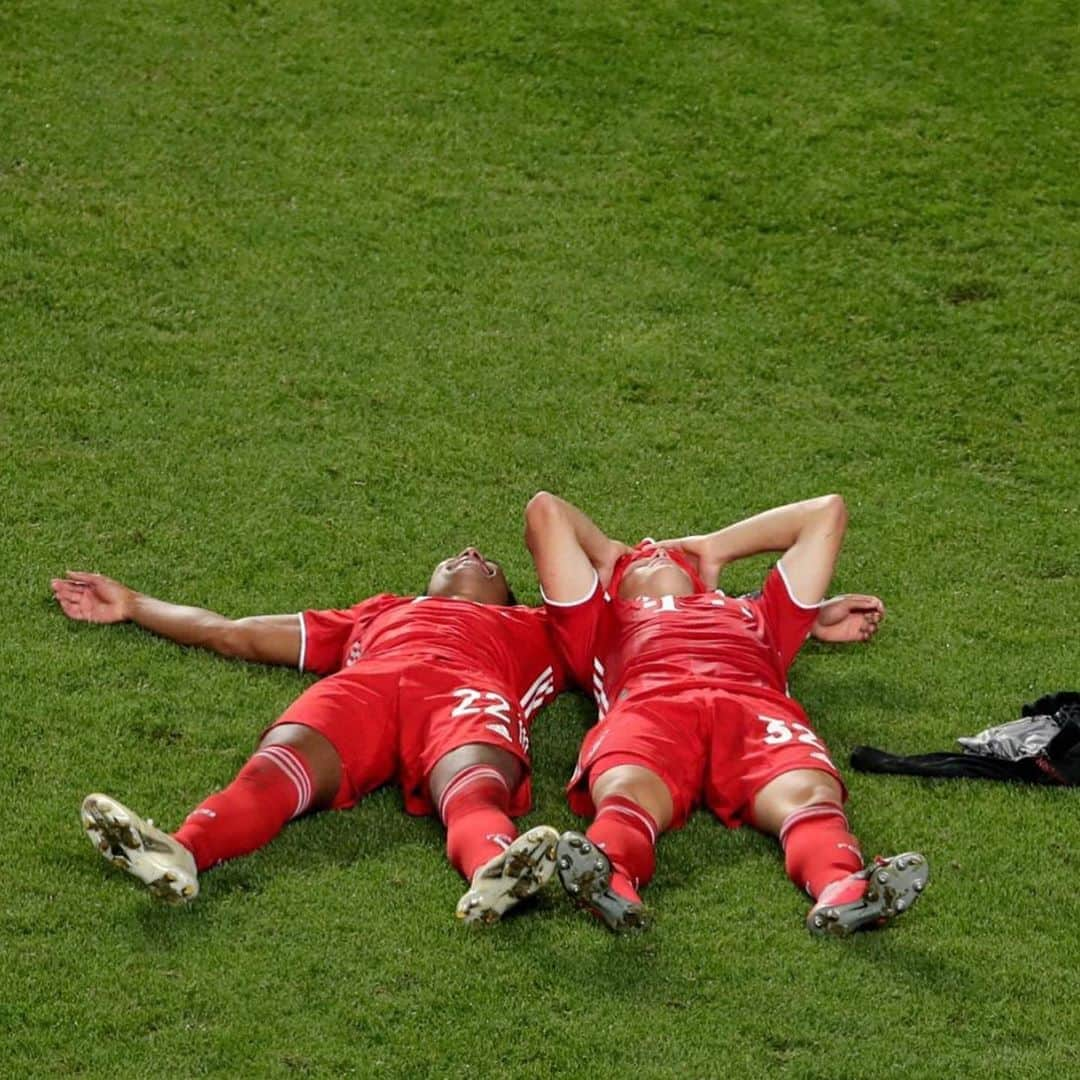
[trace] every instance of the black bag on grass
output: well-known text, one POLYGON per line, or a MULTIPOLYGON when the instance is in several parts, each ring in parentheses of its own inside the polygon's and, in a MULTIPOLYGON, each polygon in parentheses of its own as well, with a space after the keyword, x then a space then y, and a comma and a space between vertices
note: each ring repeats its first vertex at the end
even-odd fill
POLYGON ((872 747, 858 746, 851 753, 851 763, 856 769, 867 772, 915 775, 944 778, 960 777, 1018 781, 1042 784, 1070 786, 1080 784, 1080 692, 1067 691, 1046 695, 1022 707, 1020 719, 958 740, 965 748, 963 753, 940 752, 913 756, 896 755, 872 747))

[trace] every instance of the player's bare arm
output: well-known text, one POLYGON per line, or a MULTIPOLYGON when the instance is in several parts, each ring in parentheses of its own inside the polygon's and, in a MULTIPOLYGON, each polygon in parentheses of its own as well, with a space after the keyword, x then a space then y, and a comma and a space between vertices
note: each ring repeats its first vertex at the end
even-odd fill
POLYGON ((610 538, 581 510, 555 495, 542 491, 533 496, 525 510, 526 529, 525 539, 531 553, 545 598, 556 603, 576 603, 588 595, 597 575, 604 586, 609 582, 616 561, 628 549, 626 545, 610 538))
POLYGON ((885 615, 884 603, 877 597, 861 594, 849 594, 831 598, 823 602, 811 633, 816 640, 831 643, 867 642, 876 634, 885 615))
POLYGON ((697 562, 699 571, 708 588, 716 588, 721 570, 728 564, 743 558, 767 552, 783 552, 782 562, 785 575, 797 601, 805 605, 817 604, 825 595, 842 543, 847 521, 846 507, 841 495, 832 494, 771 509, 711 533, 663 541, 664 546, 678 547, 697 562))
POLYGON ((70 571, 63 578, 52 579, 51 585, 54 596, 65 614, 74 620, 108 624, 130 621, 151 632, 179 644, 204 648, 226 657, 268 664, 297 666, 302 642, 298 615, 269 615, 232 619, 204 609, 169 603, 138 592, 119 582, 99 574, 70 571))

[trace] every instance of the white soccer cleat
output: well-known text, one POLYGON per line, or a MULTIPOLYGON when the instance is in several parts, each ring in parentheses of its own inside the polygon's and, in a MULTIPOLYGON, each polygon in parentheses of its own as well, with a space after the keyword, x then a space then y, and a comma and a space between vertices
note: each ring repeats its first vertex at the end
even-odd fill
POLYGON ((92 843, 105 859, 143 882, 154 896, 168 903, 177 904, 189 902, 197 896, 199 889, 196 865, 191 852, 173 838, 111 797, 96 793, 87 796, 82 805, 81 814, 82 823, 92 843))
POLYGON ((499 920, 504 913, 524 899, 538 892, 554 873, 556 845, 559 837, 557 830, 547 826, 536 826, 514 840, 506 850, 496 855, 474 873, 471 885, 457 905, 456 917, 464 922, 490 924, 499 920))

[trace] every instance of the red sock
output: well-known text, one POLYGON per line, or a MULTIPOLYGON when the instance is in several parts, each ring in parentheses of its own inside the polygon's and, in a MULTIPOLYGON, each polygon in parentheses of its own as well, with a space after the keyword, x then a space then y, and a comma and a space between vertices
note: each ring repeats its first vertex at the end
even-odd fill
POLYGON ((640 902, 638 889, 650 882, 655 869, 655 845, 659 830, 656 822, 650 814, 634 801, 618 795, 610 795, 599 803, 594 821, 586 833, 587 837, 605 852, 612 865, 611 885, 614 891, 628 899, 640 902))
POLYGON ((510 793, 506 780, 498 770, 489 765, 474 765, 464 769, 453 778, 443 791, 438 810, 447 830, 447 855, 452 865, 469 881, 479 867, 507 848, 517 836, 516 828, 508 815, 510 793))
POLYGON ((288 820, 303 813, 310 805, 313 793, 312 773, 306 762, 292 746, 272 745, 258 750, 247 762, 227 788, 210 796, 189 815, 174 837, 193 853, 199 872, 217 863, 256 850, 271 840, 288 820))
POLYGON ((785 867, 790 879, 813 898, 817 898, 827 885, 861 869, 864 863, 857 839, 851 833, 842 806, 832 802, 823 802, 801 808, 788 816, 781 827, 779 839, 785 854, 785 867))

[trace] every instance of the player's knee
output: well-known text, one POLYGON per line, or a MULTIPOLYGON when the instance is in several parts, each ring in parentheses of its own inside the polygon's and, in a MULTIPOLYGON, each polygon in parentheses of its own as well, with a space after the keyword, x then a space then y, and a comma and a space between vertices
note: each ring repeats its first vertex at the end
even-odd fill
POLYGON ((808 806, 824 803, 842 803, 844 793, 833 775, 815 770, 798 770, 780 775, 763 788, 755 800, 753 817, 759 827, 775 832, 789 814, 808 806))
POLYGON ((313 791, 311 809, 324 809, 333 802, 342 781, 343 770, 340 756, 333 744, 323 734, 301 724, 283 723, 271 728, 261 741, 260 747, 278 745, 290 747, 303 761, 310 775, 313 791))
POLYGON ((590 782, 590 792, 594 805, 599 805, 604 799, 615 796, 626 799, 642 807, 656 820, 662 829, 667 827, 673 816, 674 809, 672 795, 663 779, 656 773, 642 766, 627 764, 621 764, 592 775, 590 782))
POLYGON ((449 752, 437 761, 429 775, 428 784, 431 797, 436 804, 449 783, 464 770, 479 765, 490 766, 500 773, 509 791, 514 791, 521 780, 523 769, 521 761, 513 754, 497 746, 477 743, 459 747, 449 752))

